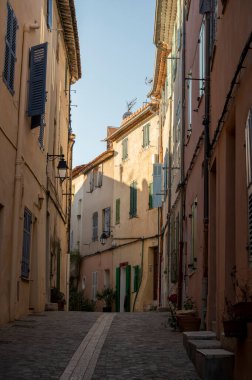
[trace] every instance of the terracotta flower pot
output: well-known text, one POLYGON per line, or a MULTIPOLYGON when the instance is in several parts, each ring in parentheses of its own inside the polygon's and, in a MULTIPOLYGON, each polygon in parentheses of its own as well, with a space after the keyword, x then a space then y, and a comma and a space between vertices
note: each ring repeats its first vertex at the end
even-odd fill
POLYGON ((177 316, 177 321, 180 331, 198 331, 200 327, 200 325, 201 319, 197 317, 190 315, 179 315, 181 316, 177 316))
POLYGON ((223 323, 224 333, 226 337, 234 337, 240 339, 242 339, 246 337, 247 333, 247 326, 245 321, 243 320, 225 320, 227 321, 223 321, 223 323))

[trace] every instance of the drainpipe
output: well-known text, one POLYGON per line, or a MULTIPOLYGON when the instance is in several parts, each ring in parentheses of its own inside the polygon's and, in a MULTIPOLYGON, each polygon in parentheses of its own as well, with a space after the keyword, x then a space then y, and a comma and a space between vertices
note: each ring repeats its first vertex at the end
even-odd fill
POLYGON ((209 112, 210 106, 210 56, 209 52, 210 44, 210 12, 205 13, 205 42, 206 46, 205 53, 205 79, 206 77, 205 86, 205 115, 203 123, 205 132, 204 137, 204 223, 204 232, 203 255, 203 264, 202 287, 202 295, 201 318, 201 328, 202 330, 206 329, 206 325, 205 320, 207 312, 208 279, 208 234, 209 212, 209 179, 208 164, 210 148, 209 131, 210 116, 209 112))
POLYGON ((28 42, 26 37, 28 32, 29 33, 40 28, 39 24, 35 23, 31 24, 25 24, 23 28, 22 51, 22 55, 20 75, 19 92, 18 124, 17 139, 16 161, 15 164, 14 190, 13 215, 12 238, 11 263, 10 284, 10 293, 9 316, 10 320, 13 321, 16 315, 16 306, 19 299, 19 281, 17 281, 19 257, 20 249, 20 223, 23 219, 23 214, 22 205, 24 185, 23 184, 23 168, 24 164, 23 151, 23 135, 25 128, 26 99, 27 85, 27 77, 29 50, 28 42))
POLYGON ((180 187, 180 231, 179 254, 179 268, 178 289, 178 308, 181 309, 183 301, 183 261, 184 263, 183 257, 184 247, 183 234, 184 212, 185 193, 184 184, 184 152, 185 130, 185 40, 186 33, 185 26, 185 6, 183 3, 182 12, 182 28, 183 32, 182 43, 182 115, 181 138, 181 161, 180 165, 181 169, 180 176, 181 174, 180 182, 181 186, 180 187))

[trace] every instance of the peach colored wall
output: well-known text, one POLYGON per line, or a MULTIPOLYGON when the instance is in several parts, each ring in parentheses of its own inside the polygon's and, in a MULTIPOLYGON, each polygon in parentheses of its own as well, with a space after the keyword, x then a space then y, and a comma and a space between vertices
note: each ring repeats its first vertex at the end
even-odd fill
MULTIPOLYGON (((47 8, 47 1, 41 0, 35 2, 31 0, 16 1, 10 0, 9 3, 13 8, 19 27, 17 31, 15 77, 14 86, 15 92, 12 96, 1 77, 0 84, 0 101, 2 111, 0 117, 0 231, 1 240, 0 249, 0 287, 5 290, 0 292, 0 304, 4 306, 0 310, 0 324, 28 313, 29 309, 37 311, 44 311, 45 303, 49 301, 50 286, 55 284, 56 272, 50 274, 50 263, 52 250, 52 242, 58 240, 61 248, 61 271, 60 276, 61 290, 67 295, 68 270, 67 221, 66 197, 61 194, 66 192, 66 181, 61 185, 55 177, 57 173, 56 169, 58 160, 47 165, 47 154, 59 154, 61 145, 67 159, 68 137, 68 115, 69 93, 64 93, 66 50, 62 34, 55 31, 50 32, 47 28, 46 20, 47 8), (46 123, 44 139, 44 150, 38 144, 39 128, 31 130, 30 125, 31 121, 27 116, 27 104, 29 69, 29 48, 44 42, 48 42, 47 76, 46 83, 47 97, 45 119, 46 123), (20 265, 22 254, 23 228, 23 216, 25 206, 31 211, 33 217, 30 257, 30 267, 29 280, 25 281, 20 278, 20 265), (24 26, 36 22, 40 27, 37 29, 24 32, 24 26), (47 212, 50 213, 50 225, 48 225, 47 212), (55 56, 58 45, 59 59, 55 56), (47 183, 47 173, 50 178, 47 183), (46 237, 48 233, 48 242, 46 237)), ((1 72, 3 71, 7 12, 7 1, 0 1, 0 30, 1 72)), ((55 0, 54 2, 53 19, 53 28, 61 27, 60 20, 55 0)), ((68 83, 70 78, 68 70, 68 83)))

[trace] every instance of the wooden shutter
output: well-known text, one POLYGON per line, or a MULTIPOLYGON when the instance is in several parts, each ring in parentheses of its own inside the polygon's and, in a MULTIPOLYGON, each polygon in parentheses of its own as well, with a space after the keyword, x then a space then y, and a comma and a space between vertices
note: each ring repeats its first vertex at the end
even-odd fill
POLYGON ((116 312, 119 312, 120 310, 120 267, 117 267, 116 270, 116 312))
POLYGON ((24 216, 23 237, 23 249, 22 253, 21 272, 21 277, 26 278, 30 277, 29 276, 29 272, 30 254, 30 248, 31 234, 32 216, 31 212, 27 209, 25 208, 24 212, 24 216))
POLYGON ((93 213, 93 238, 92 236, 93 241, 94 241, 98 240, 98 212, 94 212, 96 213, 93 213))
POLYGON ((136 216, 137 210, 137 183, 134 181, 130 186, 130 213, 129 213, 131 217, 132 217, 136 216))
POLYGON ((41 115, 45 113, 46 89, 46 77, 47 55, 47 43, 43 43, 45 44, 38 45, 31 48, 30 55, 30 76, 29 89, 28 112, 28 116, 36 116, 41 115))
POLYGON ((140 269, 139 265, 136 265, 134 268, 134 292, 137 292, 139 287, 140 277, 140 269))
POLYGON ((128 138, 125 138, 122 142, 122 159, 125 160, 128 158, 128 138))
POLYGON ((3 77, 6 84, 11 93, 14 94, 14 77, 16 57, 16 32, 18 27, 16 18, 14 12, 8 2, 7 5, 7 28, 5 40, 5 57, 3 77))
POLYGON ((157 208, 162 206, 162 192, 161 194, 162 188, 162 164, 158 163, 153 165, 153 208, 157 208))
POLYGON ((125 306, 125 310, 126 312, 130 312, 130 305, 131 287, 130 288, 131 280, 131 267, 129 264, 126 268, 126 295, 125 306))
POLYGON ((103 229, 107 236, 110 236, 110 213, 111 215, 110 211, 110 207, 104 209, 104 229, 103 229))
POLYGON ((118 224, 120 223, 120 198, 118 199, 116 199, 116 218, 115 223, 118 224))
POLYGON ((149 124, 146 124, 143 128, 143 147, 145 147, 149 146, 149 124))
POLYGON ((149 186, 149 209, 152 209, 153 207, 153 184, 152 182, 149 186))
POLYGON ((53 0, 47 0, 47 23, 48 29, 52 30, 53 18, 53 0))

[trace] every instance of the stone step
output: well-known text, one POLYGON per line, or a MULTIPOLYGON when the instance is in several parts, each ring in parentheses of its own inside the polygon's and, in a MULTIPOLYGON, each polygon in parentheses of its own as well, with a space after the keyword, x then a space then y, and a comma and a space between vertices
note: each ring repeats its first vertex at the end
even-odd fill
POLYGON ((188 356, 194 365, 195 365, 196 359, 196 350, 199 349, 217 349, 221 348, 221 344, 220 341, 213 339, 197 339, 195 340, 188 340, 187 348, 187 352, 188 356))
POLYGON ((197 349, 196 351, 195 366, 198 373, 202 380, 215 380, 219 379, 224 380, 233 380, 234 360, 234 354, 226 350, 222 349, 213 349, 197 349))
POLYGON ((45 304, 45 311, 58 311, 58 304, 56 303, 49 303, 45 304))
POLYGON ((183 335, 183 344, 186 350, 187 352, 188 350, 188 341, 191 340, 216 340, 216 338, 217 338, 215 333, 211 331, 191 331, 187 332, 184 332, 183 335))

